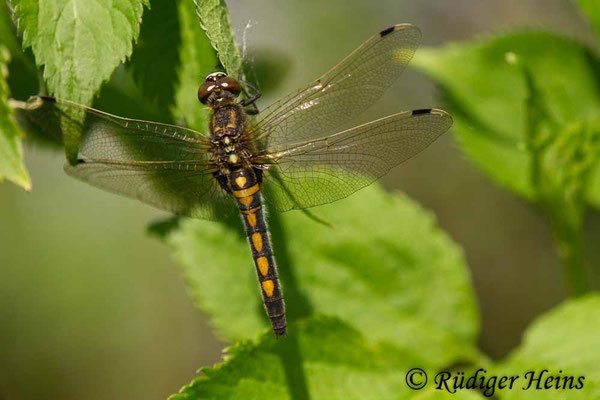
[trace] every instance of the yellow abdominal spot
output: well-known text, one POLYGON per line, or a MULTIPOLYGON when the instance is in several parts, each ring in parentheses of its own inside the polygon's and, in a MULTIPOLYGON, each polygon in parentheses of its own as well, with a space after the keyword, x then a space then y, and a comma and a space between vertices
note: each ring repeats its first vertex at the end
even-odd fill
POLYGON ((238 187, 243 188, 247 182, 247 178, 243 176, 238 176, 240 177, 235 178, 235 181, 238 187))
POLYGON ((257 223, 257 219, 255 214, 253 213, 249 213, 251 214, 247 214, 246 218, 249 225, 253 228, 255 227, 257 223))
POLYGON ((238 199, 240 203, 244 205, 245 206, 249 206, 253 201, 253 195, 241 198, 238 199))
POLYGON ((257 252, 261 252, 263 247, 263 243, 261 234, 259 233, 254 233, 251 235, 251 239, 254 246, 257 252))
POLYGON ((232 164, 237 164, 239 160, 239 158, 236 154, 233 154, 229 155, 229 162, 232 164))
POLYGON ((269 263, 267 258, 265 257, 260 257, 256 259, 257 266, 262 276, 266 276, 268 273, 269 267, 269 263))
POLYGON ((267 280, 263 282, 262 283, 262 288, 265 293, 268 296, 266 297, 271 297, 273 296, 274 288, 274 284, 272 280, 267 280))

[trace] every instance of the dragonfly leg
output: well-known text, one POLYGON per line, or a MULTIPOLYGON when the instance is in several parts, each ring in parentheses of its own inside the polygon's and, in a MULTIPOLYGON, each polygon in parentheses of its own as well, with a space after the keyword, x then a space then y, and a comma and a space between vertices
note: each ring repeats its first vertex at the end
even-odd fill
POLYGON ((241 101, 240 104, 244 107, 251 105, 254 107, 246 112, 251 115, 256 115, 259 111, 257 106, 255 102, 262 96, 262 92, 259 91, 255 86, 248 82, 239 79, 238 81, 243 85, 252 90, 253 92, 248 98, 241 101))
POLYGON ((253 108, 246 110, 245 109, 246 114, 251 115, 256 115, 260 112, 254 102, 253 104, 253 108))

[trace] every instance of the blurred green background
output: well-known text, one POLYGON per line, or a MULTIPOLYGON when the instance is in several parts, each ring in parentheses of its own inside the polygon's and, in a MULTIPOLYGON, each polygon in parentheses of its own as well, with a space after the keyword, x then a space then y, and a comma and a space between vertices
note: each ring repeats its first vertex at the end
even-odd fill
MULTIPOLYGON (((168 215, 140 203, 103 192, 67 177, 62 171, 63 153, 27 144, 25 161, 34 181, 31 194, 11 184, 0 184, 0 329, 0 394, 7 399, 164 399, 194 377, 197 368, 219 361, 223 344, 215 338, 201 312, 195 309, 166 246, 145 233, 149 221, 168 215)), ((480 346, 489 356, 502 357, 517 344, 527 323, 565 298, 563 276, 545 219, 533 206, 494 185, 461 156, 449 133, 426 151, 382 179, 387 190, 403 190, 438 216, 441 227, 464 248, 479 297, 483 324, 480 346)), ((569 0, 490 1, 468 0, 377 1, 339 0, 325 2, 256 0, 251 2, 227 1, 240 42, 244 36, 251 59, 270 52, 285 60, 289 67, 280 85, 268 92, 259 105, 263 106, 321 74, 377 31, 395 23, 410 22, 422 28, 424 46, 435 46, 522 27, 568 34, 594 46, 593 34, 569 0)), ((363 119, 373 119, 400 110, 443 106, 430 79, 411 69, 363 119)), ((600 236, 600 214, 591 210, 586 217, 587 259, 600 265, 600 250, 591 246, 600 236)), ((190 96, 195 96, 196 87, 190 89, 190 96)))

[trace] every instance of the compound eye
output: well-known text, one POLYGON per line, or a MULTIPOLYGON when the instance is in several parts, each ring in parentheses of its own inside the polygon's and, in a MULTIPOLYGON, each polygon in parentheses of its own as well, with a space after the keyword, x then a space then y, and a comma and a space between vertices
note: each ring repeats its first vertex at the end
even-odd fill
POLYGON ((226 75, 226 74, 222 72, 215 72, 206 76, 205 81, 206 82, 216 82, 221 79, 227 76, 226 75))
POLYGON ((225 75, 224 77, 220 79, 217 83, 223 90, 226 90, 237 96, 241 93, 241 89, 240 85, 238 81, 230 77, 225 75))
POLYGON ((203 104, 206 104, 207 101, 209 96, 213 91, 215 87, 215 83, 210 81, 207 81, 201 85, 198 90, 198 97, 199 101, 203 104))

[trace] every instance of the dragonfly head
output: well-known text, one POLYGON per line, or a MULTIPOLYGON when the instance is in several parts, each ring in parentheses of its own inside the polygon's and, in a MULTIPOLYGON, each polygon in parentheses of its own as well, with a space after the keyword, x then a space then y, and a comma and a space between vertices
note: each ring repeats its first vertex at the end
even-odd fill
POLYGON ((223 72, 217 72, 207 75, 203 84, 198 88, 198 98, 202 104, 212 104, 218 98, 222 97, 237 98, 241 91, 241 87, 238 81, 230 77, 223 72))

